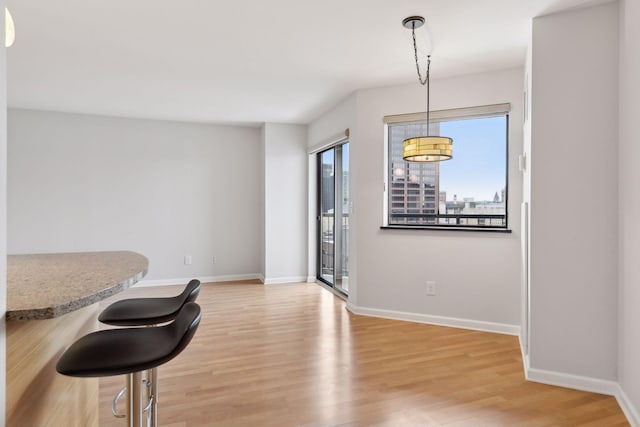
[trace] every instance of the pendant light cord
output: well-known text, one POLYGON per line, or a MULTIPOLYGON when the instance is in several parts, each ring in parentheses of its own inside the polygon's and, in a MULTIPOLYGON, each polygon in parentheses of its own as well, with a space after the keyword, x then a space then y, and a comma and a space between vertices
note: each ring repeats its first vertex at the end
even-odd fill
POLYGON ((429 80, 430 76, 430 58, 431 54, 427 55, 427 64, 426 73, 424 79, 420 70, 418 58, 416 37, 415 34, 415 21, 412 26, 412 34, 414 51, 415 63, 419 81, 421 85, 426 86, 427 98, 427 136, 429 136, 429 128, 430 126, 429 122, 430 100, 429 80))
POLYGON ((427 117, 427 136, 431 135, 430 134, 430 83, 429 79, 430 71, 430 55, 428 55, 426 75, 426 93, 427 101, 426 99, 427 111, 426 113, 427 117))
POLYGON ((422 77, 421 70, 420 72, 417 50, 417 46, 415 32, 415 21, 412 26, 412 33, 414 50, 414 54, 417 72, 420 84, 424 86, 427 82, 429 77, 429 69, 430 55, 428 55, 427 71, 424 80, 422 77))

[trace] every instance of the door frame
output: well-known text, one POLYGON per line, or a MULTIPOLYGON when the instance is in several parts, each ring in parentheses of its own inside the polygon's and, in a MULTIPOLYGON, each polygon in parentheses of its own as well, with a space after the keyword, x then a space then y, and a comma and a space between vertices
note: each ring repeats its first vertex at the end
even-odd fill
POLYGON ((347 296, 349 292, 340 287, 336 286, 335 280, 337 267, 342 268, 342 232, 337 232, 336 227, 338 223, 337 218, 338 209, 340 209, 340 226, 342 223, 342 190, 343 186, 342 169, 342 147, 350 141, 345 138, 330 146, 325 147, 315 153, 316 158, 315 162, 316 166, 316 210, 315 214, 316 234, 315 256, 316 268, 316 279, 343 295, 347 296), (322 168, 322 154, 330 150, 334 150, 334 207, 333 230, 333 259, 334 263, 333 274, 333 283, 327 280, 322 277, 322 168), (336 248, 339 248, 340 256, 338 262, 336 262, 336 248), (340 151, 340 155, 336 154, 340 151))

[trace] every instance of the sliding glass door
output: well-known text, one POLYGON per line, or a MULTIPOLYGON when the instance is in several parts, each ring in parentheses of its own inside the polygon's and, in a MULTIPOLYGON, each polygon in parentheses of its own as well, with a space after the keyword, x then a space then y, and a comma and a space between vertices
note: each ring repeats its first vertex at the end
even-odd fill
POLYGON ((344 293, 348 293, 349 251, 349 163, 349 144, 347 142, 318 153, 318 207, 319 211, 317 216, 318 226, 318 279, 344 293))

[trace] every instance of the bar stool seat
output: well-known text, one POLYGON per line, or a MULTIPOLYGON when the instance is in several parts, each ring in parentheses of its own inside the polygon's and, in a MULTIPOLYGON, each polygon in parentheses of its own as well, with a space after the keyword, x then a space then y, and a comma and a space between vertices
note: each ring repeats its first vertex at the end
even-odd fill
POLYGON ((93 332, 79 339, 67 349, 58 362, 56 368, 59 373, 75 377, 99 377, 126 374, 153 368, 165 363, 175 357, 186 347, 193 337, 201 319, 201 310, 199 305, 195 303, 186 303, 172 323, 158 327, 148 328, 136 328, 116 329, 93 332))
POLYGON ((187 285, 182 293, 174 297, 140 298, 134 298, 115 302, 109 306, 99 315, 98 320, 103 323, 116 326, 144 326, 155 325, 167 322, 173 320, 184 304, 195 301, 200 291, 200 281, 196 279, 192 279, 187 285))

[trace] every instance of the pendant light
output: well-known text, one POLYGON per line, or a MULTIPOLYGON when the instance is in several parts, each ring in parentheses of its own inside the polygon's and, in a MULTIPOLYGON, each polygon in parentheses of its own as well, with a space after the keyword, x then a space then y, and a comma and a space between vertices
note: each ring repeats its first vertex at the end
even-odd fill
POLYGON ((5 6, 5 47, 10 47, 14 43, 15 39, 15 27, 13 19, 8 9, 5 6))
POLYGON ((425 19, 420 16, 412 16, 404 19, 402 23, 404 27, 412 31, 415 62, 419 81, 422 86, 426 85, 427 105, 426 120, 426 136, 422 136, 405 139, 403 145, 403 160, 411 162, 434 162, 448 160, 452 158, 452 149, 453 142, 452 138, 441 136, 433 136, 429 135, 429 88, 431 55, 427 55, 427 65, 425 78, 423 80, 419 65, 415 33, 415 29, 424 25, 425 19))

